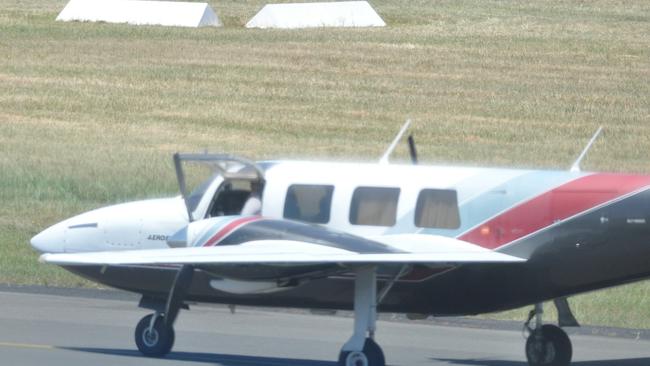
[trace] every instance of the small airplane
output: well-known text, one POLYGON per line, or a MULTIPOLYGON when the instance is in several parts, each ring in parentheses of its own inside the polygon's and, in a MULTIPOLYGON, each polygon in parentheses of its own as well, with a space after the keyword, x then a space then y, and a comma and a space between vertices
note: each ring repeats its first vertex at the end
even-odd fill
POLYGON ((301 161, 272 161, 254 162, 235 156, 216 154, 174 154, 180 197, 140 201, 110 206, 81 214, 51 226, 31 239, 32 246, 42 253, 40 261, 61 266, 92 281, 142 295, 139 306, 154 311, 136 324, 135 343, 144 356, 162 357, 171 351, 175 338, 173 325, 180 311, 195 302, 332 310, 351 309, 355 312, 352 336, 342 347, 338 360, 340 366, 385 366, 384 353, 374 340, 377 312, 407 313, 409 317, 472 315, 534 305, 524 327, 529 333, 524 351, 530 365, 566 366, 572 361, 572 344, 560 326, 578 326, 568 304, 566 296, 650 278, 650 175, 581 172, 580 162, 601 130, 596 133, 569 171, 547 171, 418 165, 415 145, 409 136, 409 145, 413 164, 390 164, 387 160, 409 125, 404 125, 378 164, 301 161), (209 165, 211 176, 190 193, 185 173, 187 164, 209 165), (558 326, 543 323, 543 302, 553 301, 558 309, 558 326))

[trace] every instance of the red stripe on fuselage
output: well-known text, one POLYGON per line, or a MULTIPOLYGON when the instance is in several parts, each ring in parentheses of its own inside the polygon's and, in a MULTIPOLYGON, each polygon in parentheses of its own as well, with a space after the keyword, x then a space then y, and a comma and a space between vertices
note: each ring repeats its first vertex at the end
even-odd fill
POLYGON ((259 220, 262 218, 259 216, 253 216, 249 217, 245 217, 234 220, 227 224, 220 230, 208 240, 203 244, 204 247, 217 245, 216 244, 220 241, 225 237, 236 229, 250 222, 259 220))
POLYGON ((595 174, 582 177, 553 189, 508 210, 474 228, 458 238, 490 249, 495 249, 549 226, 558 221, 566 219, 605 203, 616 199, 650 185, 650 176, 609 174, 595 174))

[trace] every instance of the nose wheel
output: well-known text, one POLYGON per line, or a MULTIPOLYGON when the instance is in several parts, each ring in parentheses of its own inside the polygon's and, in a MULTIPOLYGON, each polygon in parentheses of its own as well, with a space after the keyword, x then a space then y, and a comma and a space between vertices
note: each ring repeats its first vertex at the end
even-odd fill
POLYGON ((140 320, 136 327, 135 334, 135 342, 139 351, 146 356, 153 357, 160 357, 164 356, 170 352, 174 344, 175 336, 173 325, 179 313, 182 308, 188 308, 183 302, 189 287, 192 281, 194 270, 193 266, 185 265, 178 270, 166 302, 163 306, 154 307, 155 313, 146 316, 140 320))
POLYGON ((175 338, 175 333, 173 327, 165 324, 163 316, 155 314, 151 314, 142 318, 136 326, 135 335, 135 342, 139 351, 146 356, 153 357, 161 357, 169 353, 173 346, 175 338))

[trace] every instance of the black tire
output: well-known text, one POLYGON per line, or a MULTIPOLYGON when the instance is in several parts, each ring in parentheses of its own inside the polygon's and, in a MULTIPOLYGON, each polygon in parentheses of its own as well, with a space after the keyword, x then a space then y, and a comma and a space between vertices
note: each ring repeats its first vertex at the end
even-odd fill
MULTIPOLYGON (((383 352, 381 348, 374 340, 370 338, 366 338, 362 352, 367 357, 368 366, 385 366, 385 358, 383 352)), ((341 351, 339 355, 338 366, 346 366, 347 357, 352 352, 346 351, 341 351)))
POLYGON ((526 356, 530 366, 566 366, 570 365, 572 357, 572 347, 571 342, 567 334, 560 328, 554 325, 547 324, 542 326, 540 330, 534 331, 528 338, 526 344, 526 356))
POLYGON ((369 366, 385 366, 385 358, 383 352, 381 348, 374 340, 370 338, 366 338, 365 344, 364 345, 363 352, 366 356, 368 358, 369 366))
POLYGON ((169 353, 173 346, 175 338, 175 333, 173 327, 165 326, 163 317, 159 316, 155 321, 153 329, 151 333, 148 331, 153 313, 142 318, 136 326, 135 335, 135 341, 139 351, 144 355, 150 357, 162 357, 169 353))

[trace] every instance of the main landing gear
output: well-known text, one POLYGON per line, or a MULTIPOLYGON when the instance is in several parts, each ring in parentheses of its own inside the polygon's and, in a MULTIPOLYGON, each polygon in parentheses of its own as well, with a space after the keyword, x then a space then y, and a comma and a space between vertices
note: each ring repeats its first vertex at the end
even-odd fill
POLYGON ((570 339, 564 331, 559 327, 554 325, 542 323, 543 307, 541 303, 535 305, 535 309, 531 311, 528 319, 525 324, 525 328, 529 333, 526 343, 525 349, 528 362, 530 366, 566 366, 570 365, 572 356, 572 347, 570 339), (535 318, 534 327, 529 323, 535 318))
POLYGON ((166 303, 164 306, 156 306, 156 304, 150 304, 146 307, 151 307, 155 309, 155 313, 148 315, 141 319, 136 327, 135 334, 135 342, 140 352, 146 356, 153 357, 162 357, 170 352, 174 344, 175 336, 173 325, 181 308, 185 307, 183 301, 192 280, 194 270, 192 266, 185 265, 181 267, 175 278, 174 282, 166 303))
POLYGON ((357 269, 356 274, 354 296, 354 331, 352 336, 343 346, 339 355, 338 366, 385 366, 385 360, 384 355, 380 347, 374 340, 374 334, 376 329, 377 309, 377 292, 376 267, 366 267, 357 269))

